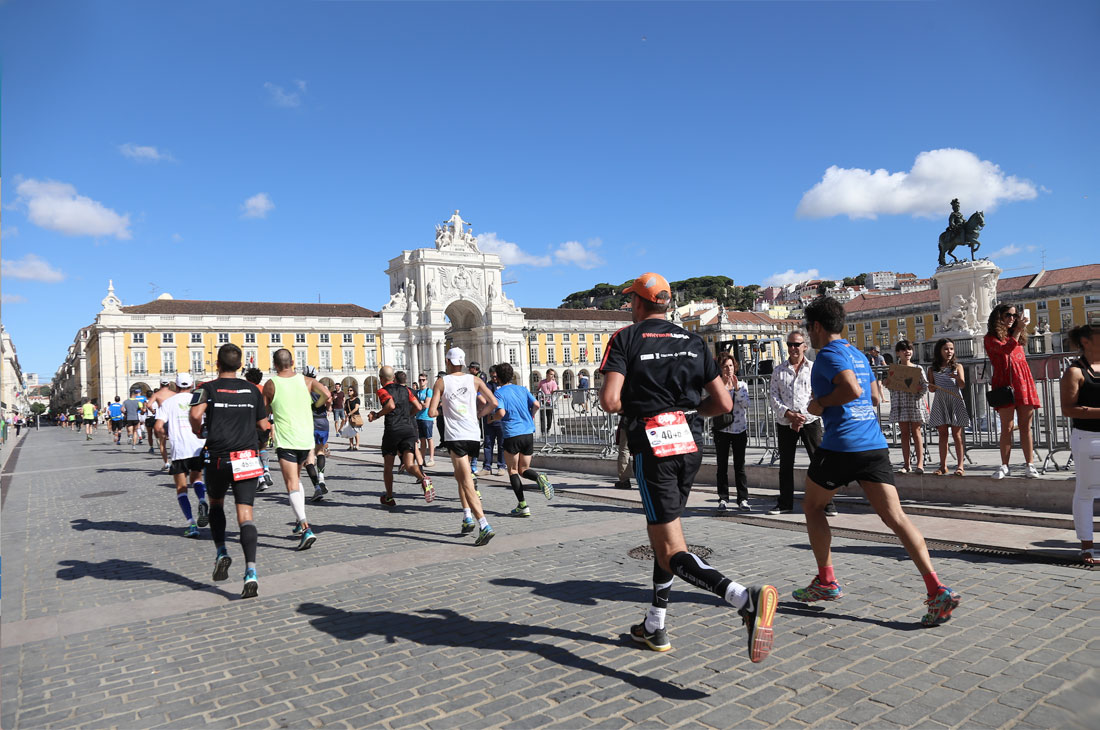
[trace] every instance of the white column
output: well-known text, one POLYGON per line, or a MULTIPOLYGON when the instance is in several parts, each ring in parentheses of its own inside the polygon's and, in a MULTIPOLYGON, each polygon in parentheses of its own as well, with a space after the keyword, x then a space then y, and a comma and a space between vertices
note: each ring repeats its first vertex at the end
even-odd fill
POLYGON ((409 347, 410 359, 408 371, 409 382, 415 382, 419 371, 419 336, 414 336, 412 342, 409 347))

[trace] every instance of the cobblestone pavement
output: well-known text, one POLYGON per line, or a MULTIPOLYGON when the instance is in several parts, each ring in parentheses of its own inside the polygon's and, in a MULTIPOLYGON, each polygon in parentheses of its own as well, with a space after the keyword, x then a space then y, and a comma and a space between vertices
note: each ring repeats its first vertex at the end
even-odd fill
POLYGON ((678 582, 668 616, 673 651, 661 654, 638 649, 625 634, 649 601, 650 564, 627 557, 628 550, 645 542, 642 516, 621 506, 529 493, 531 520, 507 517, 514 500, 503 480, 482 480, 481 490, 498 538, 482 549, 460 534, 454 481, 437 475, 438 502, 426 506, 409 478, 396 476, 397 510, 380 507, 380 467, 333 457, 329 466, 330 501, 306 507, 319 537, 314 549, 297 553, 289 529, 293 519, 281 484, 258 498, 260 598, 238 599, 244 560, 231 532, 231 580, 211 583, 213 548, 208 539, 189 541, 170 483, 153 457, 51 428, 31 434, 9 466, 3 510, 2 727, 76 727, 624 727, 960 727, 1095 728, 1100 709, 1100 606, 1096 572, 980 556, 933 553, 940 576, 964 595, 954 619, 932 630, 919 627, 924 585, 898 546, 837 538, 835 560, 846 598, 823 606, 795 603, 789 591, 808 582, 814 564, 804 534, 694 516, 684 521, 689 542, 713 549, 712 564, 743 583, 774 582, 782 595, 774 653, 759 666, 749 663, 739 617, 715 597, 678 582))

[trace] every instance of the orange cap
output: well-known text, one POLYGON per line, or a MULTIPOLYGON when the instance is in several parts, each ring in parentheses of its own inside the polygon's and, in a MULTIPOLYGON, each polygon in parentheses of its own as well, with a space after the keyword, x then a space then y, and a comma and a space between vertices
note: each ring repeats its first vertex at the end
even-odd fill
POLYGON ((666 279, 658 273, 648 272, 638 277, 631 286, 623 290, 623 294, 633 292, 650 301, 663 303, 671 299, 670 287, 666 279))

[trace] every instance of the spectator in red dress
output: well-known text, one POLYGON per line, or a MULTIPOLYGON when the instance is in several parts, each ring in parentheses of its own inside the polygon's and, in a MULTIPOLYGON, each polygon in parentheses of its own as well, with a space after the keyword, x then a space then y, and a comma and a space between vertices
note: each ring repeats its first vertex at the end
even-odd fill
POLYGON ((1019 425, 1021 449, 1026 463, 1023 476, 1035 477, 1039 475, 1033 463, 1033 440, 1031 426, 1033 410, 1041 406, 1035 383, 1026 359, 1027 323, 1026 315, 1019 314, 1016 306, 1002 303, 994 307, 988 319, 987 333, 984 338, 985 351, 993 367, 991 385, 993 389, 1010 385, 1013 392, 1013 403, 997 409, 1000 420, 1000 452, 1002 464, 994 475, 995 480, 1009 476, 1009 464, 1012 447, 1014 416, 1019 425))

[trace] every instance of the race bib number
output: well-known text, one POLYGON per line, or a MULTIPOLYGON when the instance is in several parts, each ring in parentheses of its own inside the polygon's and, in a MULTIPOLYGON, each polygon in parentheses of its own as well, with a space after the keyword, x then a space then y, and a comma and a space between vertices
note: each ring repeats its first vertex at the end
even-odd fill
POLYGON ((263 475, 263 467, 257 452, 253 450, 243 450, 245 451, 231 452, 230 457, 230 462, 232 470, 233 480, 238 481, 259 477, 263 475))
POLYGON ((682 411, 675 411, 651 417, 645 419, 645 433, 655 456, 662 457, 696 452, 698 449, 692 432, 682 411))

